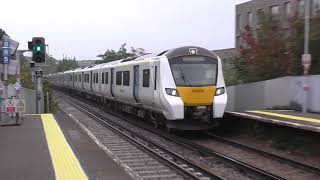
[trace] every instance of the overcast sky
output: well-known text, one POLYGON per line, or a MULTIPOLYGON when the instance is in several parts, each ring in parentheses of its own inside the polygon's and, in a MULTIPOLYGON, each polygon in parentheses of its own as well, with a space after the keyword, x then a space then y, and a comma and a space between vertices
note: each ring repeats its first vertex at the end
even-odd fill
POLYGON ((118 49, 122 43, 128 43, 128 48, 129 46, 145 48, 147 52, 156 52, 176 47, 188 45, 195 45, 204 47, 210 50, 228 48, 234 47, 235 5, 249 0, 49 0, 7 0, 1 2, 1 9, 0 28, 4 29, 12 38, 20 42, 19 50, 27 48, 27 43, 33 36, 42 36, 46 38, 46 42, 50 47, 50 52, 56 59, 61 59, 64 54, 79 59, 97 59, 96 55, 104 52, 108 49, 118 49))

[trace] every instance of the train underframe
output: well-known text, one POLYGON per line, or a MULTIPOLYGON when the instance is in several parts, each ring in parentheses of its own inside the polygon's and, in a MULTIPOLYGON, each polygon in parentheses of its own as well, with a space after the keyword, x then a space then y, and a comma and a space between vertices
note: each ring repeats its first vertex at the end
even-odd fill
POLYGON ((160 128, 170 132, 173 131, 200 131, 211 130, 218 127, 220 123, 221 118, 213 118, 212 106, 187 107, 184 108, 185 114, 185 118, 183 119, 171 120, 167 120, 161 112, 157 112, 149 110, 143 108, 138 105, 134 106, 117 101, 93 94, 84 92, 78 90, 70 89, 68 90, 88 99, 93 100, 98 103, 107 108, 120 113, 124 113, 134 115, 145 121, 152 123, 155 128, 160 128))

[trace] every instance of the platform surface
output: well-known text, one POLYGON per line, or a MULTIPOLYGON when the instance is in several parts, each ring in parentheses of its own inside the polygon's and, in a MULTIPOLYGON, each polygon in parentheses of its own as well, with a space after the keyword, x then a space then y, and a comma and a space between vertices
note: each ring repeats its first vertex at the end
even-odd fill
POLYGON ((320 114, 314 113, 304 113, 291 110, 253 110, 255 111, 235 112, 227 112, 227 114, 251 119, 253 120, 262 121, 267 123, 271 123, 290 127, 306 130, 316 132, 320 132, 320 114))
POLYGON ((50 114, 42 115, 30 115, 25 117, 21 126, 0 126, 0 179, 13 180, 22 179, 26 180, 61 179, 80 179, 132 179, 129 175, 100 148, 77 124, 62 113, 58 113, 54 116, 50 114))

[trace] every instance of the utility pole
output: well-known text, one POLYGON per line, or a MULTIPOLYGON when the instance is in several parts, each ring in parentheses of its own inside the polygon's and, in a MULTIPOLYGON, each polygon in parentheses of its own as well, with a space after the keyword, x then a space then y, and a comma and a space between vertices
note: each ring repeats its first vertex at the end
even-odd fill
POLYGON ((307 81, 307 76, 308 76, 311 65, 311 54, 309 54, 309 40, 310 22, 310 0, 305 0, 305 7, 304 26, 304 53, 302 56, 302 62, 304 69, 304 77, 305 77, 303 85, 304 97, 302 110, 304 114, 305 113, 307 112, 307 104, 309 87, 307 81))

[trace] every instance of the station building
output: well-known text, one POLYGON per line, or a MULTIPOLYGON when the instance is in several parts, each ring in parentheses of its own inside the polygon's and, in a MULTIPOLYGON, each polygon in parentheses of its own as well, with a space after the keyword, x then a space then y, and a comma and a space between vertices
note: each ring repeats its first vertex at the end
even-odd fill
MULTIPOLYGON (((289 27, 289 18, 293 16, 293 15, 297 15, 302 18, 304 17, 306 0, 252 0, 241 4, 236 5, 236 20, 235 33, 236 31, 235 38, 235 46, 237 49, 240 47, 241 41, 240 35, 242 30, 248 25, 254 30, 258 28, 262 21, 264 17, 269 17, 273 23, 277 23, 278 27, 287 34, 289 27)), ((316 15, 320 15, 320 0, 310 0, 310 14, 311 18, 316 15)))

